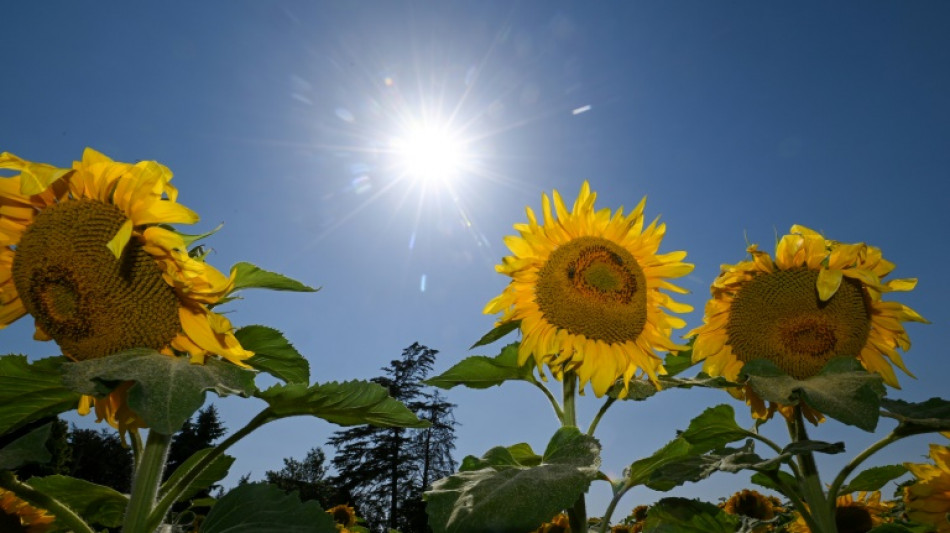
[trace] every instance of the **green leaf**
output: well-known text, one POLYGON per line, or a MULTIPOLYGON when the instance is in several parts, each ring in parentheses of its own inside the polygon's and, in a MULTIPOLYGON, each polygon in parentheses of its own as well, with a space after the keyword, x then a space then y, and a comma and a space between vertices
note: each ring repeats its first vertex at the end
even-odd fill
POLYGON ((868 533, 933 533, 933 525, 916 525, 912 527, 906 525, 894 523, 886 523, 878 526, 868 531, 868 533))
POLYGON ((292 416, 307 415, 315 416, 342 426, 369 424, 379 427, 402 427, 421 428, 428 427, 429 422, 420 419, 402 403, 392 398, 384 387, 376 383, 364 381, 349 381, 341 383, 335 382, 310 386, 296 383, 275 386, 256 394, 270 405, 270 411, 279 418, 292 416))
POLYGON ((205 391, 211 390, 222 396, 235 394, 247 397, 255 391, 254 373, 229 363, 209 357, 204 365, 191 364, 185 357, 171 357, 149 349, 132 349, 107 357, 63 365, 63 381, 65 385, 80 393, 100 396, 109 391, 115 383, 126 381, 137 382, 129 389, 128 400, 130 408, 143 418, 149 428, 165 434, 173 434, 204 404, 205 391))
POLYGON ((651 382, 641 379, 634 378, 629 382, 626 395, 622 396, 623 392, 623 383, 620 379, 607 391, 607 395, 612 398, 624 400, 642 401, 656 394, 659 390, 651 382))
POLYGON ((830 454, 836 454, 845 452, 845 446, 844 442, 829 443, 822 441, 804 440, 791 443, 784 448, 781 453, 783 455, 794 455, 814 452, 830 454))
POLYGON ((296 492, 287 494, 272 485, 254 483, 236 487, 223 497, 214 505, 201 525, 199 532, 205 533, 336 533, 337 529, 330 515, 324 511, 316 501, 301 502, 296 492))
POLYGON ((869 468, 861 472, 856 476, 847 484, 839 490, 839 494, 847 494, 858 491, 875 491, 879 490, 889 482, 906 474, 908 470, 904 465, 886 465, 869 468))
POLYGON ((32 430, 0 449, 0 470, 13 470, 29 463, 47 463, 52 458, 46 446, 52 425, 50 422, 32 430))
POLYGON ((667 372, 666 376, 671 377, 676 376, 696 364, 692 360, 692 346, 694 338, 689 341, 689 349, 678 352, 669 352, 665 358, 663 365, 667 372))
POLYGON ((519 465, 508 448, 496 447, 482 458, 485 467, 473 470, 463 471, 435 482, 431 491, 425 493, 429 523, 435 533, 489 531, 500 533, 522 533, 533 530, 563 509, 571 506, 598 475, 600 447, 595 438, 582 434, 576 427, 560 428, 550 442, 540 463, 535 466, 519 465))
POLYGON ((646 483, 654 472, 660 468, 690 455, 690 444, 684 439, 678 438, 671 441, 651 456, 637 460, 627 469, 625 475, 634 486, 646 483))
POLYGON ((692 453, 701 453, 724 446, 724 445, 750 436, 750 432, 739 426, 735 421, 735 414, 733 408, 725 403, 708 409, 691 421, 687 429, 679 436, 690 444, 692 453))
MULTIPOLYGON (((175 501, 186 501, 204 489, 209 487, 226 476, 236 458, 226 455, 220 455, 207 466, 204 471, 195 478, 190 485, 181 492, 175 501)), ((196 452, 177 468, 162 485, 160 494, 166 493, 168 489, 174 486, 189 472, 194 468, 197 463, 211 452, 214 448, 206 448, 196 452)))
POLYGON ((288 383, 310 383, 309 362, 289 343, 281 332, 273 328, 259 325, 249 325, 235 331, 235 336, 244 348, 256 354, 245 362, 256 369, 270 374, 288 383))
POLYGON ((274 290, 305 292, 315 292, 320 289, 315 289, 295 280, 280 274, 264 270, 248 262, 241 262, 234 265, 231 270, 231 276, 234 281, 232 292, 242 289, 251 288, 264 288, 274 290))
POLYGON ((494 357, 480 356, 471 356, 464 359, 439 376, 428 379, 423 383, 445 389, 450 389, 457 385, 463 385, 470 388, 481 389, 499 385, 508 380, 532 380, 532 367, 530 362, 523 366, 518 366, 517 359, 519 343, 515 343, 504 347, 499 355, 494 357))
POLYGON ((688 455, 669 462, 654 471, 645 485, 655 490, 666 491, 688 482, 696 482, 706 478, 719 471, 734 473, 744 469, 761 470, 771 470, 776 468, 778 461, 774 459, 766 460, 755 454, 753 441, 749 439, 742 448, 723 448, 701 455, 688 455))
POLYGON ((751 477, 751 481, 756 484, 789 496, 798 495, 798 481, 794 476, 784 471, 778 470, 771 471, 757 472, 751 477), (788 491, 793 491, 792 495, 787 494, 788 491))
POLYGON ((757 394, 765 400, 786 405, 794 405, 801 401, 822 413, 841 422, 872 432, 877 426, 881 399, 885 392, 881 377, 877 374, 867 372, 855 358, 834 358, 815 376, 800 381, 785 374, 772 363, 764 359, 754 360, 745 364, 741 373, 747 377, 747 382, 757 394))
POLYGON ((741 386, 741 384, 731 382, 720 376, 713 377, 701 372, 695 378, 681 378, 665 376, 658 376, 658 380, 662 389, 679 388, 683 388, 687 389, 695 387, 722 389, 726 389, 741 386))
POLYGON ((60 366, 68 360, 63 357, 56 357, 41 359, 31 364, 24 355, 8 355, 0 357, 0 434, 4 434, 31 422, 77 408, 81 395, 63 386, 60 366))
POLYGON ((28 483, 35 489, 58 500, 79 514, 85 521, 111 528, 120 526, 129 500, 127 496, 111 488, 75 478, 59 475, 53 475, 45 477, 34 477, 29 479, 28 483))
POLYGON ((883 415, 898 420, 900 424, 894 430, 895 434, 902 436, 933 432, 939 432, 950 431, 950 401, 935 397, 921 403, 910 403, 900 400, 882 399, 883 415))
POLYGON ((507 322, 495 327, 481 338, 469 348, 472 349, 481 346, 493 343, 513 331, 520 327, 521 321, 519 320, 516 320, 507 322))
POLYGON ((184 242, 186 247, 190 247, 191 245, 212 235, 219 231, 223 226, 225 224, 221 223, 220 224, 208 232, 200 234, 187 234, 179 232, 169 227, 168 229, 172 230, 182 238, 184 242))
POLYGON ((683 498, 664 498, 651 506, 644 524, 644 533, 733 533, 738 530, 742 519, 736 515, 727 514, 717 506, 709 503, 683 498))

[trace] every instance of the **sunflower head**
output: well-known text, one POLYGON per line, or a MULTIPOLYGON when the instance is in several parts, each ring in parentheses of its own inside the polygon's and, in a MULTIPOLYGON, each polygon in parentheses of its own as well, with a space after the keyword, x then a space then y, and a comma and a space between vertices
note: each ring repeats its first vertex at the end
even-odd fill
MULTIPOLYGON (((880 249, 863 244, 847 244, 829 240, 807 228, 795 225, 778 243, 774 259, 754 245, 748 249, 752 259, 733 265, 725 265, 711 288, 712 297, 706 306, 703 325, 687 334, 695 338, 693 349, 693 362, 704 361, 703 371, 713 376, 723 376, 732 381, 737 380, 744 364, 755 359, 766 358, 793 378, 802 379, 813 377, 834 357, 854 357, 870 372, 879 374, 888 385, 899 387, 892 364, 909 374, 897 349, 908 350, 911 342, 901 322, 926 320, 904 304, 882 300, 883 293, 912 290, 916 279, 883 280, 895 267, 883 258, 880 249)), ((768 418, 776 409, 787 413, 785 406, 767 406, 748 386, 732 393, 751 404, 755 418, 768 418)), ((813 421, 821 417, 820 413, 810 413, 813 421)))
POLYGON ((572 208, 569 212, 557 191, 553 191, 553 201, 545 194, 542 198, 542 219, 540 223, 531 207, 527 208, 528 223, 514 225, 520 235, 506 237, 505 242, 513 254, 504 258, 495 270, 513 278, 503 292, 488 303, 484 310, 486 314, 502 313, 498 324, 519 320, 522 338, 519 350, 519 365, 532 358, 540 370, 546 364, 556 378, 561 379, 565 372, 575 372, 583 389, 589 381, 597 397, 602 395, 621 377, 625 391, 630 379, 644 374, 655 382, 657 375, 665 372, 655 350, 678 350, 686 348, 671 341, 672 330, 686 324, 666 311, 688 312, 692 307, 674 301, 660 289, 681 293, 685 291, 666 280, 688 274, 694 266, 681 262, 686 252, 656 253, 667 228, 655 220, 644 228, 643 201, 627 215, 622 208, 613 213, 608 209, 594 210, 596 195, 585 181, 572 208))
POLYGON ((0 531, 7 533, 45 533, 53 528, 55 517, 49 514, 45 510, 34 507, 18 497, 12 492, 0 488, 0 531))
POLYGON ((564 513, 560 513, 549 522, 543 524, 536 530, 531 533, 570 533, 571 530, 568 516, 564 513))
POLYGON ((761 520, 769 520, 775 517, 777 509, 774 504, 774 498, 768 497, 756 491, 744 489, 730 497, 722 506, 723 510, 727 513, 735 515, 747 516, 761 520))
MULTIPOLYGON (((880 491, 868 492, 861 491, 854 496, 850 494, 839 496, 836 501, 835 514, 835 522, 838 533, 865 533, 882 524, 893 521, 888 515, 893 507, 893 503, 881 501, 880 491)), ((802 516, 796 512, 796 520, 788 525, 788 532, 793 533, 811 533, 810 529, 802 516)))
POLYGON ((344 504, 340 504, 330 508, 326 512, 331 515, 336 524, 344 528, 348 528, 356 525, 357 519, 355 509, 352 507, 344 504))
MULTIPOLYGON (((0 329, 28 313, 34 318, 37 340, 55 340, 65 356, 77 361, 99 358, 132 348, 151 348, 170 355, 187 355, 198 364, 211 355, 221 356, 240 366, 252 353, 241 348, 227 319, 209 309, 232 290, 234 281, 188 252, 184 237, 169 228, 168 224, 197 222, 199 216, 177 202, 177 191, 170 183, 172 175, 168 168, 152 160, 131 164, 114 161, 89 148, 70 170, 27 161, 8 153, 0 154, 0 168, 19 170, 19 174, 0 180, 0 329)), ((125 403, 126 388, 120 386, 107 399, 84 398, 79 411, 85 414, 94 404, 98 415, 122 431, 144 425, 125 403)))
POLYGON ((930 444, 930 454, 933 464, 904 463, 915 477, 915 481, 904 489, 904 498, 907 515, 913 521, 933 525, 938 533, 950 533, 950 447, 934 444, 930 444))

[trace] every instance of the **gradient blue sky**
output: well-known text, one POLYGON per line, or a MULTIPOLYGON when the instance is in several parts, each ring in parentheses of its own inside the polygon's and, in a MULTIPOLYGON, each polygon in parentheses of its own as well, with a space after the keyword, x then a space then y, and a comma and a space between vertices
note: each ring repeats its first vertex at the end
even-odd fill
MULTIPOLYGON (((720 264, 743 260, 747 241, 773 251, 774 238, 796 222, 823 231, 833 239, 878 245, 897 266, 894 277, 919 277, 918 289, 898 297, 934 323, 907 326, 915 346, 904 359, 918 379, 905 378, 893 397, 916 401, 947 394, 950 360, 940 339, 950 320, 946 279, 950 143, 950 4, 940 2, 503 2, 174 2, 148 7, 120 2, 9 2, 0 36, 5 78, 0 90, 0 150, 66 167, 89 145, 123 162, 154 158, 172 168, 182 203, 202 214, 199 231, 226 224, 211 240, 211 262, 223 271, 242 259, 324 288, 317 294, 252 292, 229 308, 235 325, 261 323, 280 328, 311 362, 313 381, 370 378, 414 340, 440 350, 438 372, 472 353, 467 349, 494 321, 480 311, 508 282, 492 268, 507 251, 502 241, 529 205, 539 209, 541 193, 557 187, 571 203, 585 178, 599 194, 598 207, 632 207, 646 194, 646 217, 661 215, 669 230, 660 251, 687 250, 696 270, 682 282, 696 311, 686 317, 690 329, 701 323, 701 310, 720 264), (452 183, 428 186, 401 176, 387 147, 409 120, 425 116, 444 123, 468 142, 469 165, 452 183)), ((454 389, 447 396, 458 405, 457 458, 525 440, 541 450, 556 426, 545 398, 525 383, 478 391, 454 389)), ((616 476, 631 461, 655 451, 706 406, 731 402, 746 421, 747 410, 720 391, 666 391, 647 402, 616 405, 600 426, 605 471, 616 476)), ((320 420, 294 419, 273 424, 239 444, 229 484, 248 471, 253 480, 324 441, 336 427, 320 420)), ((3 351, 55 356, 55 344, 31 342, 32 324, 26 318, 0 333, 3 351)), ((747 485, 748 476, 722 474, 676 493, 715 500, 747 485)), ((814 439, 846 441, 850 458, 873 437, 831 421, 813 432, 814 439)), ((260 409, 255 400, 214 400, 233 431, 260 409)), ((906 440, 871 464, 916 459, 926 454, 927 437, 906 440)), ((643 489, 628 493, 615 517, 663 495, 643 489)), ((590 514, 601 514, 610 491, 602 482, 591 488, 590 514)), ((584 397, 580 416, 587 422, 601 402, 584 397)), ((777 422, 770 431, 780 438, 785 429, 777 422)), ((835 457, 824 461, 829 469, 843 464, 835 457)))

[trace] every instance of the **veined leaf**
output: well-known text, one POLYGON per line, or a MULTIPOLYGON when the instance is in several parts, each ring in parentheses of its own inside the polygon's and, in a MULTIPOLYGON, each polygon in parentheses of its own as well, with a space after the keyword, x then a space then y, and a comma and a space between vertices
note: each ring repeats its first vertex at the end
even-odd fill
POLYGON ((481 346, 493 343, 513 331, 520 327, 521 321, 519 320, 513 320, 497 326, 487 333, 469 348, 472 349, 481 346))
POLYGON ((531 363, 519 367, 517 363, 518 348, 520 344, 516 343, 504 347, 499 355, 494 357, 478 356, 469 356, 440 375, 426 380, 425 384, 445 389, 450 389, 457 385, 463 385, 470 388, 482 389, 498 385, 510 380, 533 380, 531 363))
MULTIPOLYGON (((176 501, 187 501, 202 490, 209 487, 226 476, 236 458, 226 455, 220 455, 208 465, 202 473, 179 494, 176 501)), ((197 463, 211 452, 214 448, 205 448, 195 453, 182 463, 162 485, 160 494, 166 493, 169 488, 174 486, 190 471, 194 468, 197 463)))
POLYGON ((273 328, 260 325, 249 325, 235 331, 234 335, 245 349, 252 351, 255 355, 246 361, 248 365, 258 370, 266 372, 288 383, 309 383, 309 362, 289 343, 281 332, 273 328))
POLYGON ((683 498, 665 498, 660 500, 650 508, 644 527, 644 533, 735 533, 738 529, 742 519, 738 516, 726 513, 717 506, 709 503, 683 498))
POLYGON ((51 457, 46 445, 53 424, 47 423, 29 431, 12 442, 0 449, 0 470, 13 470, 30 463, 47 463, 51 457))
POLYGON ((28 484, 37 490, 58 500, 73 510, 89 523, 110 527, 117 527, 121 525, 125 511, 129 501, 127 496, 111 488, 80 479, 59 475, 53 475, 45 477, 33 477, 28 480, 28 484))
POLYGON ((60 368, 68 360, 63 357, 46 358, 30 363, 25 355, 7 355, 0 357, 0 434, 5 434, 31 422, 77 408, 81 394, 63 386, 60 368))
POLYGON ((847 494, 858 491, 875 491, 879 490, 889 482, 902 476, 908 472, 907 468, 902 465, 887 465, 868 468, 857 475, 848 483, 839 489, 839 494, 847 494))
POLYGON ((315 289, 284 275, 264 270, 248 262, 241 262, 234 265, 231 270, 231 276, 234 280, 232 292, 248 288, 264 288, 274 290, 304 292, 315 292, 320 289, 315 289))
POLYGON ((292 416, 307 415, 315 416, 342 426, 369 424, 379 427, 404 427, 421 428, 428 427, 429 422, 420 419, 402 403, 392 398, 384 387, 376 383, 364 381, 349 381, 341 383, 335 382, 308 386, 304 384, 294 383, 286 385, 276 385, 256 395, 269 404, 271 413, 280 418, 292 416))
POLYGON ((314 501, 301 502, 296 492, 286 494, 274 485, 255 483, 236 487, 215 503, 200 527, 200 533, 336 533, 336 526, 331 516, 322 509, 318 502, 314 501))
POLYGON ((900 400, 892 400, 888 399, 882 400, 885 416, 899 420, 899 426, 893 430, 898 435, 910 435, 933 432, 941 432, 950 431, 950 401, 940 398, 932 398, 924 402, 918 403, 911 403, 900 400))

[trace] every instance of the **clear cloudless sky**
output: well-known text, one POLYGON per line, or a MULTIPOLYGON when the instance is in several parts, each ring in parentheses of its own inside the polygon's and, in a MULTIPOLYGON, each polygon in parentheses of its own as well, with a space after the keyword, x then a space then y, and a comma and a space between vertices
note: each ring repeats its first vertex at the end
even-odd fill
MULTIPOLYGON (((494 324, 481 308, 509 282, 493 268, 507 252, 502 238, 525 219, 524 206, 540 209, 542 193, 557 188, 570 205, 585 178, 598 193, 598 207, 633 207, 646 194, 646 214, 669 224, 661 252, 686 250, 696 269, 679 283, 691 291, 687 329, 697 326, 720 264, 742 261, 749 241, 773 252, 775 239, 796 222, 822 231, 832 239, 873 244, 898 266, 893 277, 919 277, 917 290, 894 296, 933 322, 907 325, 914 345, 904 360, 918 379, 901 376, 902 389, 888 395, 912 401, 949 396, 948 319, 947 251, 950 145, 950 5, 944 2, 394 2, 170 2, 148 6, 123 2, 6 2, 0 33, 4 78, 0 88, 0 148, 25 158, 68 167, 89 145, 120 161, 158 160, 173 169, 180 202, 202 214, 197 231, 225 225, 210 241, 210 262, 225 272, 236 261, 248 261, 323 288, 316 295, 254 291, 227 307, 236 326, 260 323, 280 328, 310 362, 313 381, 371 378, 415 340, 439 350, 438 373, 470 354, 495 355, 500 345, 469 352, 468 347, 494 324), (423 180, 408 176, 392 145, 417 120, 443 129, 463 142, 466 158, 453 180, 423 180)), ((453 389, 447 393, 459 422, 456 458, 524 441, 541 450, 557 425, 546 399, 525 383, 484 390, 453 389)), ((605 471, 616 476, 633 460, 651 454, 708 405, 731 403, 744 423, 750 421, 746 408, 721 391, 667 391, 645 402, 616 404, 599 426, 605 471)), ((226 486, 247 472, 255 480, 324 441, 337 427, 321 420, 298 418, 271 424, 231 450, 237 458, 226 486)), ((0 333, 1 351, 56 356, 56 344, 32 342, 32 320, 26 317, 0 333)), ((675 492, 715 501, 749 485, 748 474, 721 474, 675 492)), ((877 438, 832 421, 812 431, 813 439, 846 441, 849 458, 877 438)), ((256 400, 212 398, 230 431, 238 428, 262 407, 256 400)), ((936 436, 908 439, 870 464, 919 460, 936 436)), ((641 488, 627 495, 614 518, 663 495, 641 488)), ((605 483, 596 483, 590 491, 590 515, 602 514, 610 493, 605 483)), ((587 423, 601 403, 590 394, 582 399, 581 419, 587 423)), ((827 469, 841 467, 844 456, 820 458, 827 469)), ((784 425, 778 420, 766 430, 784 441, 784 425)), ((70 415, 70 420, 86 427, 93 421, 70 415)), ((878 438, 893 425, 882 419, 878 438)))

